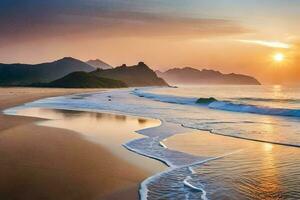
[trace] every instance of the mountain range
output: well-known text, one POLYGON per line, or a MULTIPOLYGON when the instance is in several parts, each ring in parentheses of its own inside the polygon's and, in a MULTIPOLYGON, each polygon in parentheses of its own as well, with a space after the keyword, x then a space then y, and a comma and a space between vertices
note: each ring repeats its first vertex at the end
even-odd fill
POLYGON ((29 85, 35 83, 46 83, 63 77, 68 74, 72 72, 79 71, 90 72, 96 69, 95 68, 79 60, 69 57, 64 58, 53 62, 31 65, 33 64, 0 64, 0 86, 24 86, 29 85))
POLYGON ((107 69, 105 70, 98 68, 94 71, 90 72, 74 72, 67 75, 57 80, 53 81, 49 83, 35 83, 30 86, 49 87, 61 87, 68 88, 72 87, 81 88, 94 87, 92 88, 105 87, 109 88, 120 87, 131 87, 154 86, 168 86, 168 84, 162 79, 158 77, 154 71, 150 69, 147 65, 141 62, 136 65, 132 66, 128 66, 124 65, 111 69, 107 69))
POLYGON ((165 80, 170 84, 187 84, 191 85, 204 84, 227 84, 248 85, 260 85, 259 81, 253 77, 245 75, 232 73, 230 74, 224 74, 218 71, 205 69, 201 70, 196 69, 194 68, 186 67, 184 68, 176 68, 170 69, 164 72, 156 71, 157 75, 165 80))
POLYGON ((137 65, 129 66, 124 64, 114 68, 99 59, 87 61, 87 63, 70 57, 66 57, 56 61, 32 65, 33 64, 0 64, 0 86, 29 86, 52 87, 123 87, 127 86, 132 87, 155 86, 168 86, 168 84, 240 84, 257 85, 261 84, 253 77, 239 74, 224 74, 218 71, 210 70, 199 70, 192 68, 177 68, 171 69, 165 72, 155 72, 148 66, 144 63, 140 61, 137 65), (82 72, 80 73, 73 73, 75 72, 82 72))

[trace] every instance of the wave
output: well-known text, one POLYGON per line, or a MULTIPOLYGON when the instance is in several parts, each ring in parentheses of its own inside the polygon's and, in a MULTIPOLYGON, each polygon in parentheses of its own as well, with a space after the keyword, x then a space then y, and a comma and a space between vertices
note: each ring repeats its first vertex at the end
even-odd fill
POLYGON ((249 101, 266 102, 274 102, 291 103, 299 103, 300 101, 300 99, 284 98, 286 99, 280 98, 258 98, 248 97, 245 97, 241 98, 232 98, 232 100, 245 101, 249 101))
MULTIPOLYGON (((211 109, 222 110, 234 112, 250 113, 254 114, 267 115, 281 116, 292 117, 300 117, 300 109, 279 108, 263 106, 254 105, 245 103, 238 103, 234 101, 225 101, 219 100, 213 97, 196 98, 188 97, 182 97, 171 95, 158 94, 150 93, 145 90, 136 89, 133 92, 135 95, 157 101, 168 103, 180 104, 197 106, 206 106, 211 109)), ((261 98, 243 98, 244 100, 248 99, 257 100, 264 100, 261 98)), ((270 100, 279 101, 279 99, 264 99, 266 101, 270 100)))
POLYGON ((187 176, 187 178, 183 181, 184 185, 194 190, 196 190, 202 192, 201 199, 204 200, 208 200, 206 191, 202 188, 204 187, 200 187, 196 186, 189 182, 189 181, 193 179, 192 178, 191 176, 187 176))
POLYGON ((181 104, 188 105, 192 105, 196 104, 197 98, 183 97, 176 96, 172 95, 156 94, 148 92, 146 91, 149 89, 136 89, 131 93, 137 96, 146 98, 157 101, 168 103, 181 104))
POLYGON ((268 115, 282 116, 293 117, 300 117, 300 110, 298 109, 275 108, 269 107, 259 106, 248 104, 239 104, 231 102, 225 101, 216 101, 209 104, 208 107, 212 109, 224 110, 227 111, 240 112, 251 113, 255 114, 268 115))

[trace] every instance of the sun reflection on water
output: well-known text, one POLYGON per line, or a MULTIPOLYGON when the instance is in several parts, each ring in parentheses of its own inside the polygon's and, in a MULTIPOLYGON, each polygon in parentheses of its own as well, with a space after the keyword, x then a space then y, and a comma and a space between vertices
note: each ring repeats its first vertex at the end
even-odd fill
POLYGON ((273 144, 267 143, 265 143, 264 146, 263 146, 265 151, 267 152, 271 152, 273 148, 273 144))

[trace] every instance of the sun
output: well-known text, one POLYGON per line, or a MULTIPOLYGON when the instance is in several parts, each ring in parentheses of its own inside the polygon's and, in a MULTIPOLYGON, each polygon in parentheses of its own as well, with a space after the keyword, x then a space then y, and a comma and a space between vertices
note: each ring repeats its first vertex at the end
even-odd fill
POLYGON ((284 61, 285 57, 284 54, 280 53, 276 53, 275 55, 274 53, 273 60, 276 62, 280 62, 284 61))

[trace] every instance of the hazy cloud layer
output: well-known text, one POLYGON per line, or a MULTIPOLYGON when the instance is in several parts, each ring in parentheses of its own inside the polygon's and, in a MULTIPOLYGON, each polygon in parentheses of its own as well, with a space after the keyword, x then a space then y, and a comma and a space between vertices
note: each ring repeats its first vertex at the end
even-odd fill
POLYGON ((245 43, 258 45, 274 48, 280 48, 287 49, 291 48, 291 45, 287 43, 276 41, 271 41, 255 40, 237 40, 237 41, 245 43))
POLYGON ((238 23, 231 20, 207 18, 185 16, 176 14, 163 13, 158 10, 149 9, 149 7, 143 7, 138 3, 133 4, 132 1, 111 0, 109 1, 85 0, 73 0, 65 1, 53 0, 49 1, 31 0, 5 0, 0 2, 0 24, 1 28, 0 37, 0 44, 10 43, 13 41, 20 42, 39 38, 76 35, 93 36, 103 36, 107 37, 118 36, 152 37, 157 36, 198 36, 196 37, 223 35, 242 33, 249 31, 238 23))

